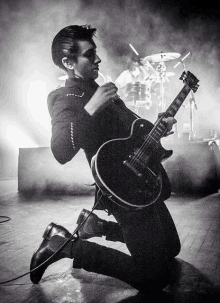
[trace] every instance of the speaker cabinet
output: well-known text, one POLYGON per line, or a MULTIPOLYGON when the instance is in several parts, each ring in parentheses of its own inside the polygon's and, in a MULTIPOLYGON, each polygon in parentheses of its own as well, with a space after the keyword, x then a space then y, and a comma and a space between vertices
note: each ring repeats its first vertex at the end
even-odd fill
POLYGON ((170 179, 172 187, 172 191, 178 193, 192 193, 204 195, 213 193, 218 192, 220 180, 220 152, 218 146, 215 141, 211 141, 205 142, 192 142, 173 144, 163 144, 164 148, 173 150, 173 155, 169 159, 162 163, 170 179))
POLYGON ((35 191, 40 192, 66 192, 72 194, 89 194, 95 191, 92 185, 94 182, 90 168, 84 153, 81 149, 76 156, 69 162, 64 165, 59 164, 55 159, 49 147, 41 147, 39 148, 19 148, 18 171, 18 188, 19 192, 35 191))

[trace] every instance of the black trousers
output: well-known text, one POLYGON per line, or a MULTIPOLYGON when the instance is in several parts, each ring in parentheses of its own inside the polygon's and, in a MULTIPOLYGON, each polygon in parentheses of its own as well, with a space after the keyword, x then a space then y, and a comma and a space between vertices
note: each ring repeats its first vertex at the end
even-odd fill
POLYGON ((164 202, 157 202, 142 210, 132 211, 123 209, 115 204, 111 210, 113 215, 118 223, 113 222, 109 222, 106 227, 106 240, 113 241, 120 241, 125 243, 131 255, 129 255, 111 248, 99 245, 95 243, 83 240, 79 240, 75 248, 73 268, 82 268, 85 270, 113 277, 121 280, 129 284, 140 291, 151 291, 157 289, 163 289, 169 282, 170 272, 174 258, 180 251, 180 240, 173 220, 164 202))

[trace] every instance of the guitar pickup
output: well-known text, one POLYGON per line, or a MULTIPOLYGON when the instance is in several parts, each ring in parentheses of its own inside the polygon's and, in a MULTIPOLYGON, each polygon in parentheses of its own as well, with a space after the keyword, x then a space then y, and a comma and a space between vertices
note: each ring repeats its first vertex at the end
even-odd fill
POLYGON ((131 170, 139 177, 142 177, 143 176, 142 173, 141 173, 133 166, 126 160, 124 161, 123 162, 124 166, 125 165, 131 170))

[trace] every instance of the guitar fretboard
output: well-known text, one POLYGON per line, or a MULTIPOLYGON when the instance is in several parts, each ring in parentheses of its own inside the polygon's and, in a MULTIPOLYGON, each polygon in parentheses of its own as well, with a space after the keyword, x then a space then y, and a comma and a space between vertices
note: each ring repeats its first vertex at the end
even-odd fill
POLYGON ((161 120, 165 117, 174 117, 177 112, 186 98, 189 93, 191 89, 188 85, 184 85, 184 86, 177 96, 170 105, 163 116, 155 123, 155 125, 149 134, 148 137, 151 137, 152 140, 151 143, 156 145, 163 136, 166 130, 166 123, 163 121, 161 120))

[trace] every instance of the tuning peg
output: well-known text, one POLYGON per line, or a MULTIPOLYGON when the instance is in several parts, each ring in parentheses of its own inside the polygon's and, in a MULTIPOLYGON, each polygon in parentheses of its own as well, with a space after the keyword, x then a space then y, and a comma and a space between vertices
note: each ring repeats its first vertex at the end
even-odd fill
POLYGON ((186 73, 184 70, 183 72, 179 79, 182 80, 184 80, 185 79, 187 74, 186 73))
POLYGON ((192 89, 194 93, 196 92, 199 86, 198 84, 195 84, 192 89))

